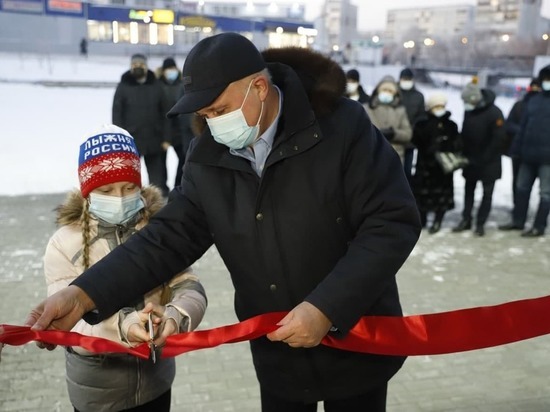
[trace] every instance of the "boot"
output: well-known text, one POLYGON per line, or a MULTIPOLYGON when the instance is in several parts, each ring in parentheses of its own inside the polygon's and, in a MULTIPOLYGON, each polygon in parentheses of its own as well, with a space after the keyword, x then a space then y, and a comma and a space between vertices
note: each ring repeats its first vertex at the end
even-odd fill
POLYGON ((498 229, 502 231, 523 230, 523 226, 518 225, 512 222, 502 225, 500 225, 499 224, 498 229))
POLYGON ((460 232, 471 229, 471 219, 462 219, 457 226, 452 229, 452 232, 460 232))
POLYGON ((474 235, 481 237, 483 237, 485 234, 484 226, 480 225, 478 225, 474 231, 474 235))
POLYGON ((441 221, 435 220, 432 225, 429 229, 429 233, 432 234, 437 233, 441 228, 441 221))
POLYGON ((521 237, 528 238, 540 237, 544 236, 544 232, 538 229, 534 228, 531 229, 526 231, 524 231, 521 235, 521 237))

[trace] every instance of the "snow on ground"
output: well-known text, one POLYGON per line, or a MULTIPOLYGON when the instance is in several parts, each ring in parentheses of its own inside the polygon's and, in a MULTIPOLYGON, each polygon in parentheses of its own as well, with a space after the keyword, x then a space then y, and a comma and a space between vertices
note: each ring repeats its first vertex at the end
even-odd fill
MULTIPOLYGON (((99 124, 110 123, 114 85, 119 81, 121 74, 129 68, 129 57, 91 56, 87 59, 77 56, 52 56, 24 54, 5 54, 0 54, 0 122, 3 126, 0 141, 0 195, 15 195, 65 192, 78 185, 76 169, 79 145, 99 124), (44 81, 90 81, 111 83, 113 86, 93 88, 85 87, 54 87, 37 84, 44 81)), ((503 178, 496 184, 494 204, 511 205, 511 169, 508 158, 503 158, 503 178)), ((360 67, 366 90, 370 90, 384 74, 398 75, 400 67, 360 67)), ((448 108, 452 113, 452 118, 460 127, 463 117, 462 101, 458 89, 445 89, 449 99, 448 108)), ((173 182, 178 160, 171 149, 168 156, 169 185, 173 182)), ((514 103, 513 98, 499 97, 496 102, 506 116, 514 103)), ((456 196, 457 203, 461 203, 463 181, 459 171, 455 176, 456 196)), ((162 58, 152 58, 149 62, 150 68, 155 69, 161 65, 162 58)), ((428 97, 436 89, 420 85, 419 89, 428 97)), ((177 63, 182 65, 184 58, 176 56, 177 63)))

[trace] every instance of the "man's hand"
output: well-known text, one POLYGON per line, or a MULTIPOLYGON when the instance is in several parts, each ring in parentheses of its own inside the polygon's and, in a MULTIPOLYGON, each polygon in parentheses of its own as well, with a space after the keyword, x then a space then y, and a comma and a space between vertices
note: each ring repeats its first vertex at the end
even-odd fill
POLYGON ((93 302, 90 298, 83 290, 76 286, 70 285, 43 301, 30 312, 25 322, 25 326, 29 326, 34 330, 44 330, 48 329, 70 331, 74 326, 82 317, 86 313, 90 311, 95 307, 93 302))
POLYGON ((331 328, 332 324, 330 320, 318 309, 313 305, 307 302, 302 302, 291 311, 276 325, 281 327, 266 336, 272 341, 282 341, 293 347, 313 347, 318 345, 331 328))

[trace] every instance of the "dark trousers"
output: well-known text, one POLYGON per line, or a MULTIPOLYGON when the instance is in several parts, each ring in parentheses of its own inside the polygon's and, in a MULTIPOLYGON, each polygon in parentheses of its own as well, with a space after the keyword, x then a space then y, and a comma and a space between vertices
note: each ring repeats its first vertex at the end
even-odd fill
POLYGON ((169 189, 166 183, 167 179, 166 158, 166 151, 156 153, 144 155, 144 159, 147 171, 150 184, 154 185, 159 188, 162 192, 163 196, 168 196, 169 189))
POLYGON ((403 165, 405 174, 409 182, 411 182, 413 165, 415 149, 415 147, 406 147, 404 152, 404 156, 403 165))
MULTIPOLYGON (((479 227, 483 227, 486 222, 492 207, 492 199, 495 183, 494 179, 491 181, 482 181, 483 189, 483 193, 482 200, 477 212, 476 225, 479 227)), ((471 221, 474 202, 474 196, 476 187, 478 180, 472 179, 466 179, 464 195, 464 208, 462 214, 463 220, 471 221)))
POLYGON ((534 228, 544 233, 547 225, 547 219, 550 212, 550 164, 532 164, 523 162, 521 163, 517 179, 516 190, 516 202, 513 213, 513 223, 520 227, 524 226, 527 217, 531 192, 532 188, 537 177, 539 178, 540 192, 540 197, 539 204, 533 225, 534 228))
MULTIPOLYGON (((387 384, 383 386, 367 393, 344 399, 336 400, 324 400, 324 412, 386 412, 387 384)), ((317 411, 317 402, 308 404, 301 402, 293 402, 282 399, 271 393, 265 391, 261 388, 261 394, 262 412, 313 412, 317 411)))
MULTIPOLYGON (((120 412, 170 412, 171 404, 171 390, 169 390, 163 394, 155 399, 145 404, 135 407, 136 408, 127 409, 120 412)), ((73 412, 79 412, 75 407, 73 412)))
POLYGON ((517 158, 512 158, 512 185, 513 203, 514 207, 516 205, 517 197, 517 188, 516 190, 517 182, 517 177, 519 173, 520 163, 521 163, 519 159, 517 158))

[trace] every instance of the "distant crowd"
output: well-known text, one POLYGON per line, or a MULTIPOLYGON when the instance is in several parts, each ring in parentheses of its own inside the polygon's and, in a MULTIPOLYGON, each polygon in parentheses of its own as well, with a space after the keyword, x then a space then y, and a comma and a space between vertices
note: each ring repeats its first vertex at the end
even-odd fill
POLYGON ((507 118, 495 104, 495 93, 489 89, 479 87, 476 76, 464 88, 461 95, 464 106, 464 119, 460 129, 456 123, 450 119, 451 114, 447 107, 447 96, 442 92, 435 92, 426 98, 415 86, 414 71, 409 68, 403 69, 397 81, 391 76, 384 76, 375 87, 370 97, 361 85, 358 69, 347 70, 347 96, 363 104, 372 122, 390 142, 401 158, 405 172, 415 196, 424 228, 429 226, 428 233, 437 233, 440 229, 446 212, 454 208, 453 172, 461 168, 465 183, 462 219, 451 231, 458 232, 472 229, 477 236, 485 236, 485 225, 490 214, 495 183, 502 175, 501 155, 510 156, 513 167, 513 202, 510 222, 501 224, 498 229, 507 231, 514 230, 520 231, 522 237, 539 237, 544 235, 550 208, 550 140, 547 135, 550 113, 550 65, 541 70, 537 78, 533 78, 525 96, 515 103, 507 118), (531 190, 537 177, 540 183, 540 198, 537 213, 532 224, 526 225, 531 190), (483 194, 480 204, 474 214, 474 192, 479 182, 482 186, 483 194))

